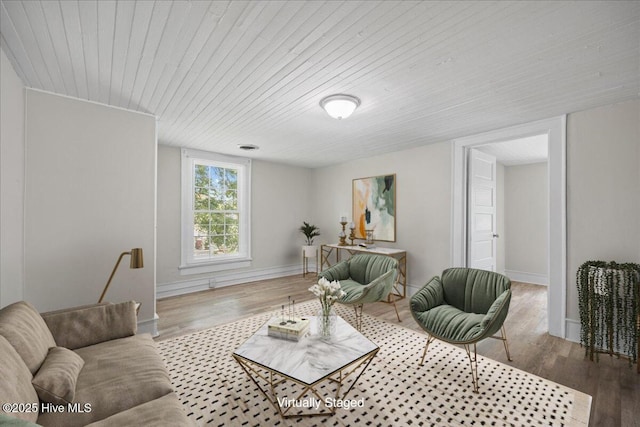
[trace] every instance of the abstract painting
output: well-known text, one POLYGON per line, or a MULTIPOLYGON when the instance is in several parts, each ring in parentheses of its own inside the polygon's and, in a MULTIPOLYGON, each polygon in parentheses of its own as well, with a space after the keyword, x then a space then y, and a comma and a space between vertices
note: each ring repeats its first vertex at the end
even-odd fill
POLYGON ((373 230, 373 240, 395 242, 396 222, 396 174, 355 179, 353 181, 353 205, 352 210, 354 223, 356 227, 356 239, 366 239, 366 230, 373 230))

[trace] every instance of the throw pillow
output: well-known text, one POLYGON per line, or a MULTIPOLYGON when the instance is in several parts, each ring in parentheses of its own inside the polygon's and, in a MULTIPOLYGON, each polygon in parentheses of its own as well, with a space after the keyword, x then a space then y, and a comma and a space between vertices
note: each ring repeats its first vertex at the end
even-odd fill
POLYGON ((77 379, 80 372, 84 365, 84 360, 77 354, 71 350, 63 347, 51 347, 40 369, 34 377, 32 383, 39 397, 42 401, 56 404, 65 404, 70 403, 74 400, 77 379))

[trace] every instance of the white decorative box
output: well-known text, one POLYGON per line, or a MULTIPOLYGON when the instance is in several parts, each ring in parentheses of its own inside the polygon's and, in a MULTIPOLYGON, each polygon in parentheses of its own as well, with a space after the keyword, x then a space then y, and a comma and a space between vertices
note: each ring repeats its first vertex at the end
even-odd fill
POLYGON ((273 337, 296 341, 305 336, 309 330, 310 320, 305 318, 292 318, 290 319, 286 317, 283 318, 278 316, 271 319, 268 324, 268 335, 273 337))

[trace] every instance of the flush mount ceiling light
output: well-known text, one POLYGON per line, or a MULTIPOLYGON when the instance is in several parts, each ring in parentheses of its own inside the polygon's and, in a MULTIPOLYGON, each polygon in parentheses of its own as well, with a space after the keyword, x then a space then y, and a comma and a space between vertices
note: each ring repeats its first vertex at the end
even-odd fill
POLYGON ((320 105, 332 118, 341 119, 349 117, 360 104, 360 99, 352 95, 340 94, 334 94, 336 95, 331 95, 324 98, 320 101, 320 105))
POLYGON ((250 144, 239 144, 238 147, 239 149, 247 151, 250 151, 259 149, 260 148, 256 145, 250 144))

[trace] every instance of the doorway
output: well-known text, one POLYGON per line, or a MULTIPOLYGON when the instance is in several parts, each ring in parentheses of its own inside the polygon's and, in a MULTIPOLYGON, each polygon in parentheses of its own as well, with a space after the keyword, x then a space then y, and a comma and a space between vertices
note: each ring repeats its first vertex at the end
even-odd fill
POLYGON ((566 116, 553 118, 454 140, 452 146, 453 153, 452 178, 453 187, 452 210, 452 246, 451 265, 464 267, 468 266, 467 255, 468 238, 467 233, 467 208, 468 152, 471 148, 494 143, 540 135, 546 135, 548 140, 548 179, 549 201, 548 248, 548 278, 549 283, 547 297, 549 335, 565 338, 566 330, 566 126, 566 116))
POLYGON ((468 201, 467 265, 473 268, 488 269, 505 275, 515 281, 548 286, 548 226, 549 206, 548 165, 548 139, 546 134, 517 139, 469 148, 468 201), (481 174, 474 165, 484 165, 485 174, 481 174))

